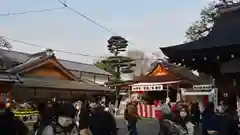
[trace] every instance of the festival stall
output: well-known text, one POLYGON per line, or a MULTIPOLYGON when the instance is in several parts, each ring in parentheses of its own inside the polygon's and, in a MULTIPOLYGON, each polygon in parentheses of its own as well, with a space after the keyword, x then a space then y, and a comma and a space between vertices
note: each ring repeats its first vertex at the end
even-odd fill
POLYGON ((204 107, 210 102, 214 103, 215 108, 215 110, 218 104, 218 92, 217 88, 214 88, 213 85, 209 84, 206 85, 194 85, 192 89, 183 89, 182 87, 181 92, 182 97, 183 95, 183 99, 187 100, 187 97, 190 97, 192 99, 191 97, 195 97, 195 101, 201 104, 200 107, 201 105, 200 109, 203 110, 204 107))
POLYGON ((152 104, 145 103, 141 95, 144 93, 142 92, 157 91, 166 91, 167 95, 165 98, 167 99, 171 99, 169 97, 169 86, 179 83, 181 81, 171 81, 171 82, 153 83, 141 83, 133 84, 132 87, 132 93, 131 98, 137 99, 136 98, 136 96, 139 102, 140 100, 140 103, 138 105, 138 112, 139 116, 147 118, 154 118, 158 117, 158 112, 156 110, 158 106, 158 102, 157 100, 152 104))
POLYGON ((166 102, 176 102, 176 100, 182 100, 178 98, 181 93, 180 92, 180 88, 191 88, 195 84, 200 84, 204 83, 202 79, 199 77, 193 74, 190 70, 180 67, 176 65, 170 64, 166 62, 165 63, 161 61, 162 62, 158 62, 155 66, 149 73, 144 76, 139 76, 134 78, 135 83, 131 85, 131 96, 136 95, 138 96, 140 101, 138 105, 138 114, 142 117, 147 117, 154 118, 158 117, 157 111, 156 111, 159 104, 158 103, 159 100, 169 100, 166 102), (151 100, 147 102, 146 102, 146 93, 148 93, 148 99, 150 96, 151 100))

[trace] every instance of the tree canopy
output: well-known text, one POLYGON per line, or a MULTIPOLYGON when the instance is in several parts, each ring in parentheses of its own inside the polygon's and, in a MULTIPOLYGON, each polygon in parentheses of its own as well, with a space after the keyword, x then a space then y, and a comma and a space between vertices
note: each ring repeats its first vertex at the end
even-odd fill
POLYGON ((109 52, 113 55, 108 57, 107 58, 100 61, 98 61, 94 64, 98 67, 112 74, 113 74, 114 78, 112 81, 117 82, 121 81, 121 74, 130 73, 132 73, 133 72, 132 67, 136 65, 134 62, 134 60, 129 57, 125 56, 120 56, 121 52, 125 52, 127 48, 128 44, 128 41, 124 38, 120 36, 111 36, 107 42, 109 44, 107 45, 109 52))
POLYGON ((237 3, 240 1, 238 0, 217 0, 210 3, 201 10, 200 15, 200 19, 195 22, 189 26, 185 34, 187 40, 186 41, 186 42, 190 41, 194 41, 199 39, 207 35, 211 30, 214 23, 215 18, 217 14, 216 6, 218 5, 225 4, 232 4, 237 3))

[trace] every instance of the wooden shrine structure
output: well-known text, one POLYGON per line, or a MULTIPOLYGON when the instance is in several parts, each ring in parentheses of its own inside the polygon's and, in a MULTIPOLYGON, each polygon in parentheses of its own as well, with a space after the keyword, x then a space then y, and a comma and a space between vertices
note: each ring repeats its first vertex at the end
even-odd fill
POLYGON ((136 93, 141 93, 146 97, 151 97, 151 99, 163 99, 167 97, 169 97, 172 101, 176 101, 177 93, 180 89, 178 88, 191 88, 195 84, 205 84, 210 83, 206 80, 203 80, 201 77, 197 76, 191 72, 192 71, 186 68, 180 67, 176 65, 161 61, 161 62, 156 63, 156 64, 152 70, 146 74, 142 76, 138 76, 134 77, 132 81, 129 81, 122 85, 126 87, 126 83, 128 85, 130 90, 131 90, 131 93, 138 92, 136 93))
POLYGON ((46 51, 34 54, 26 61, 24 63, 7 70, 6 71, 12 74, 18 74, 20 77, 21 83, 16 83, 12 89, 11 92, 12 97, 17 101, 21 102, 31 100, 38 100, 36 101, 42 100, 47 101, 45 100, 50 100, 54 97, 61 100, 78 100, 82 98, 87 98, 87 96, 103 95, 110 92, 114 92, 114 90, 106 87, 95 84, 91 84, 84 82, 76 77, 72 73, 59 63, 54 54, 51 50, 46 50, 46 51))
POLYGON ((218 87, 219 91, 219 99, 228 98, 232 105, 236 106, 236 98, 239 93, 240 83, 240 40, 239 36, 240 28, 240 20, 239 22, 240 14, 240 3, 235 4, 224 6, 218 8, 218 15, 215 20, 213 27, 210 33, 206 36, 196 41, 191 42, 173 46, 160 48, 163 52, 163 53, 169 57, 169 61, 177 63, 180 63, 192 69, 197 69, 198 71, 206 73, 214 77, 216 87, 218 87))

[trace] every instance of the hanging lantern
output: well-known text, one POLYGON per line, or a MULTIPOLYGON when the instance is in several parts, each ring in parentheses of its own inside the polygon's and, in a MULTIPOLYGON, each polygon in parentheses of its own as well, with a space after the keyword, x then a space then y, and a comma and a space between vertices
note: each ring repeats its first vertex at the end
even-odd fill
POLYGON ((193 58, 192 61, 195 61, 195 58, 193 58))
POLYGON ((207 60, 206 56, 205 58, 204 56, 204 60, 207 60))
POLYGON ((231 58, 234 58, 234 54, 231 54, 231 58))
POLYGON ((217 60, 218 59, 221 57, 217 56, 217 60))

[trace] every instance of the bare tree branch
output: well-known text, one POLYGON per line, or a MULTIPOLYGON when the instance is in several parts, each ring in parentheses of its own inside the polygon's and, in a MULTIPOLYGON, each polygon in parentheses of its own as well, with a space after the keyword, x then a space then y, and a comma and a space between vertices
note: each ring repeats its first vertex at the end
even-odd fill
POLYGON ((10 49, 12 49, 12 45, 2 36, 0 36, 0 46, 10 49))

